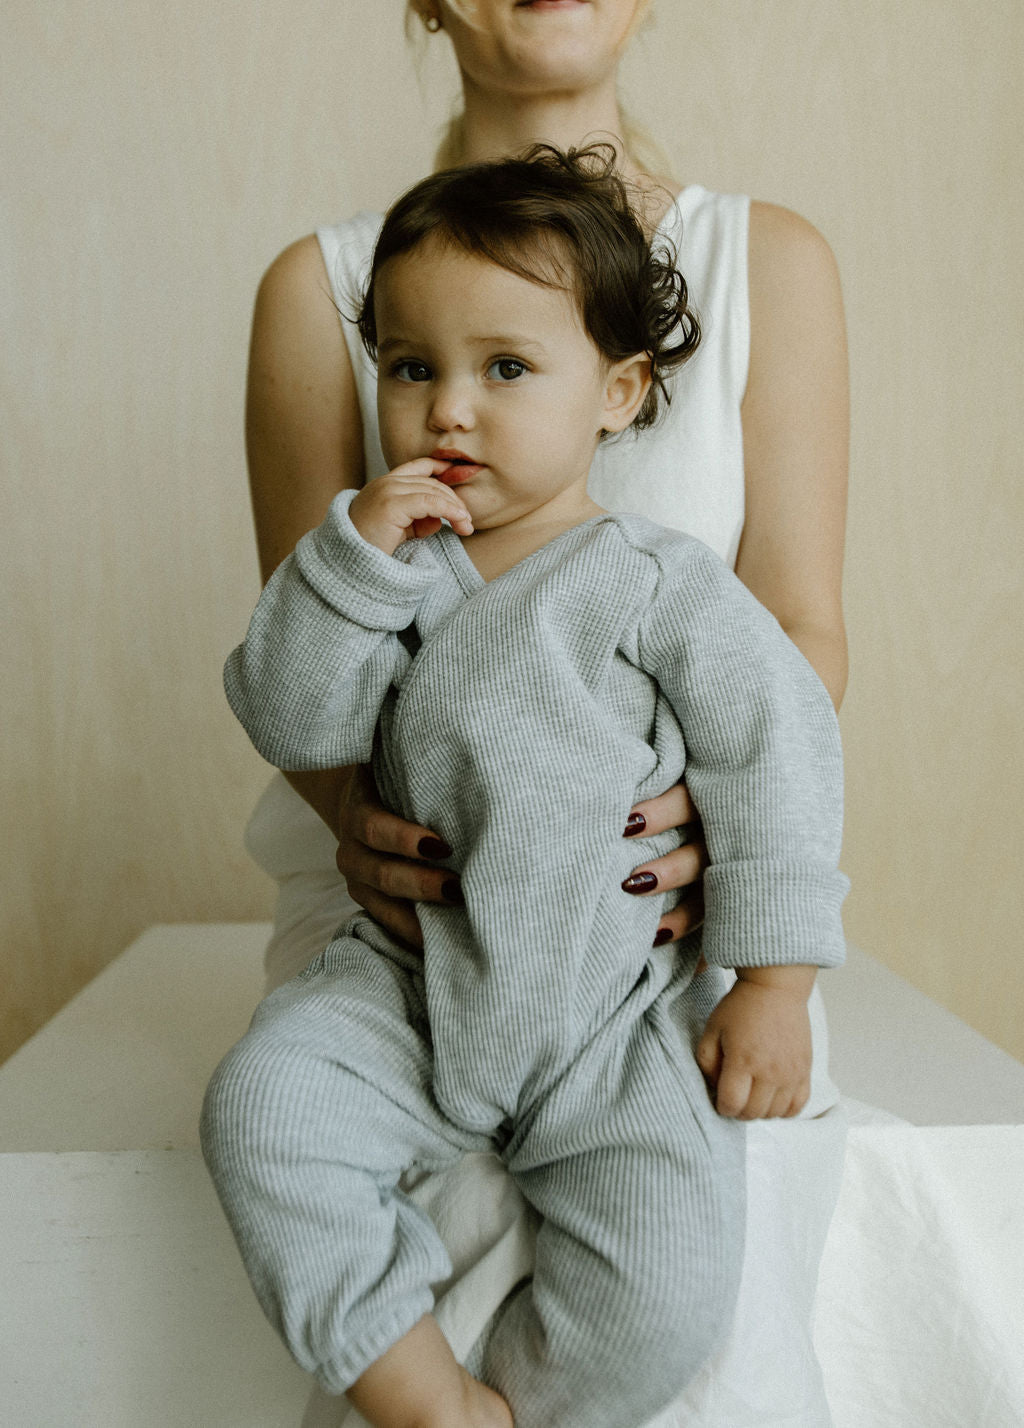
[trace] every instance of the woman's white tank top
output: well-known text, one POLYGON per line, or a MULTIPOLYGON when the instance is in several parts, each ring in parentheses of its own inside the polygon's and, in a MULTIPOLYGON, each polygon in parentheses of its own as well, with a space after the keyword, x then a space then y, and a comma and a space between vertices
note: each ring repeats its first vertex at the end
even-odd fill
MULTIPOLYGON (((732 566, 735 562, 744 515, 743 451, 740 407, 746 385, 749 355, 749 307, 747 277, 748 198, 714 193, 694 184, 684 189, 663 218, 656 235, 672 245, 701 321, 703 340, 695 356, 670 379, 671 404, 655 428, 636 434, 628 432, 601 445, 591 474, 590 493, 595 501, 609 510, 634 512, 702 539, 732 566)), ((382 220, 379 214, 364 212, 337 226, 319 230, 317 234, 355 372, 363 422, 367 479, 383 474, 387 468, 381 451, 376 411, 376 374, 352 320, 367 278, 373 248, 382 220)))

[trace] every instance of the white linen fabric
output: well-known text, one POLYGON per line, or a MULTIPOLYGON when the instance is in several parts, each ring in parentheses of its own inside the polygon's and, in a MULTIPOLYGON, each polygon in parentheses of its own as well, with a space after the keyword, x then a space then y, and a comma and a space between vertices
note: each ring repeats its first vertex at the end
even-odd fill
POLYGON ((927 1126, 851 1125, 843 1182, 822 1262, 814 1332, 837 1428, 1020 1428, 1024 1415, 1024 1125, 927 1126))
MULTIPOLYGON (((754 1124, 747 1137, 747 1217, 744 1266, 736 1321, 729 1341, 673 1408, 658 1417, 658 1428, 829 1428, 831 1421, 810 1331, 817 1269, 841 1174, 845 1120, 827 1070, 827 1035, 821 998, 816 991, 811 1003, 815 1050, 812 1096, 800 1120, 754 1124)), ((661 424, 637 437, 630 433, 600 448, 590 484, 594 499, 612 511, 634 511, 700 538, 733 565, 745 515, 740 411, 749 360, 747 269, 748 199, 686 187, 667 211, 657 236, 673 245, 701 319, 704 340, 697 356, 671 379, 672 402, 661 424)), ((437 1318, 463 1358, 492 1313, 531 1265, 533 1229, 529 1212, 495 1157, 474 1154, 453 1170, 423 1178, 413 1192, 440 1224, 456 1273, 437 1289, 437 1318)), ((334 865, 335 840, 279 774, 260 801, 247 830, 247 846, 258 863, 280 883, 274 933, 267 952, 268 985, 276 987, 303 968, 354 910, 334 865)), ((356 375, 363 418, 367 479, 386 471, 376 421, 376 374, 352 324, 381 220, 378 214, 365 213, 317 234, 356 375)), ((302 1428, 353 1428, 362 1421, 346 1403, 314 1391, 302 1428)))

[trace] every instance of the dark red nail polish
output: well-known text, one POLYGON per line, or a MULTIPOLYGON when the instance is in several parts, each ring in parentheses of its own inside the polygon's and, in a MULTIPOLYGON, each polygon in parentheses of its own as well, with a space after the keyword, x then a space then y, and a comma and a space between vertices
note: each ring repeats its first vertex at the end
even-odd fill
POLYGON ((664 945, 672 939, 672 932, 670 928, 664 927, 660 927, 657 931, 653 940, 653 946, 656 947, 664 945))
POLYGON ((435 836, 428 835, 421 838, 417 846, 420 856, 429 859, 443 859, 451 856, 452 849, 445 841, 435 836))
POLYGON ((631 837, 636 836, 643 832, 646 828, 646 818, 640 813, 634 812, 629 815, 624 832, 624 837, 631 837))
POLYGON ((445 880, 441 888, 442 895, 447 902, 456 906, 464 906, 464 899, 459 881, 453 878, 445 880))
POLYGON ((621 884, 623 890, 632 894, 637 894, 649 892, 655 889, 658 884, 657 876, 650 872, 634 873, 621 884))

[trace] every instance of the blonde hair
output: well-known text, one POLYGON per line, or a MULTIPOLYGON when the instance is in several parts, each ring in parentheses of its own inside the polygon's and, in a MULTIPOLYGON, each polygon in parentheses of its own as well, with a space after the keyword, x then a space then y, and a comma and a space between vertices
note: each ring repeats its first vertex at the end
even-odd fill
MULTIPOLYGON (((620 101, 621 133, 627 155, 637 167, 653 175, 669 176, 671 164, 660 145, 647 129, 633 118, 620 101)), ((456 113, 446 125, 434 157, 434 171, 439 172, 459 165, 464 161, 466 149, 464 114, 456 113)), ((406 36, 411 42, 421 44, 424 36, 423 23, 423 0, 407 0, 405 20, 406 36)), ((640 0, 625 38, 625 43, 629 42, 649 17, 654 0, 640 0)), ((469 24, 473 24, 474 0, 447 0, 448 6, 469 24)))

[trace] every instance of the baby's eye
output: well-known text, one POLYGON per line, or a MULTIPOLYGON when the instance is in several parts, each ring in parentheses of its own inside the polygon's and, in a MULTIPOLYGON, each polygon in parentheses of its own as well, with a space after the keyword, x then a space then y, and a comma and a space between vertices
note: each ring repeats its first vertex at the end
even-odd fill
POLYGON ((490 365, 487 371, 488 377, 504 382, 514 381, 529 370, 524 362, 511 358, 500 358, 494 360, 490 365))
POLYGON ((411 359, 407 359, 395 363, 391 370, 393 375, 400 381, 415 383, 428 381, 431 376, 430 369, 422 362, 411 359))

